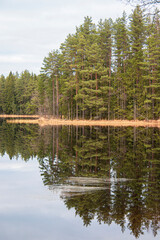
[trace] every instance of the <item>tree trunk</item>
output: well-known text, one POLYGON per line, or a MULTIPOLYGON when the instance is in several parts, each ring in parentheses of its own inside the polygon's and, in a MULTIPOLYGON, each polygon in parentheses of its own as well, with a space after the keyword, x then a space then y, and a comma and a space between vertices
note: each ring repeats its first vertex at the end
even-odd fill
POLYGON ((108 106, 108 120, 110 120, 110 101, 111 89, 110 91, 111 83, 111 57, 112 51, 111 53, 111 49, 110 47, 109 56, 109 93, 108 106))
POLYGON ((57 112, 56 110, 57 114, 56 114, 58 119, 59 115, 59 88, 58 79, 56 75, 56 90, 57 94, 56 95, 57 98, 56 101, 57 99, 56 104, 56 108, 57 112))
MULTIPOLYGON (((76 97, 78 93, 78 85, 77 72, 76 74, 76 97)), ((76 99, 76 119, 78 119, 78 103, 76 99)))
POLYGON ((55 117, 55 92, 54 79, 53 80, 52 84, 53 92, 53 117, 55 117))

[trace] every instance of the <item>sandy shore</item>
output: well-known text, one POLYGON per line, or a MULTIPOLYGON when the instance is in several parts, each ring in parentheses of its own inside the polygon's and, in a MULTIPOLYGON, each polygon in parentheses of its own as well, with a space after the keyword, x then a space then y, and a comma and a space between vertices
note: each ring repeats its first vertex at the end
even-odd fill
POLYGON ((30 119, 34 118, 38 118, 41 116, 37 115, 17 115, 11 114, 13 115, 6 114, 2 114, 1 116, 0 114, 0 118, 32 118, 30 119))
MULTIPOLYGON (((65 125, 84 126, 116 126, 114 127, 123 126, 142 127, 156 127, 160 128, 160 120, 150 120, 146 121, 136 120, 71 120, 57 119, 40 117, 38 118, 37 117, 35 114, 34 116, 30 117, 31 116, 27 116, 27 118, 36 118, 38 119, 22 119, 7 120, 8 123, 21 123, 38 124, 43 127, 43 126, 52 125, 50 126, 59 125, 65 125)), ((12 118, 10 114, 8 118, 12 118)), ((25 117, 21 117, 21 118, 25 118, 25 117)))

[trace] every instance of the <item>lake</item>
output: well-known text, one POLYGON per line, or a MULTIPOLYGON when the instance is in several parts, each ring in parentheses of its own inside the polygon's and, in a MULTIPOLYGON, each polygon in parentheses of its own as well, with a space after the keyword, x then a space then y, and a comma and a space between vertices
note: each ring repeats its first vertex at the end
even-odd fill
POLYGON ((5 120, 0 120, 0 207, 0 239, 5 240, 29 240, 49 240, 53 239, 58 240, 95 240, 99 239, 104 240, 130 240, 134 239, 147 240, 156 240, 160 238, 160 128, 128 127, 97 127, 49 126, 41 129, 38 125, 20 124, 7 124, 5 120))

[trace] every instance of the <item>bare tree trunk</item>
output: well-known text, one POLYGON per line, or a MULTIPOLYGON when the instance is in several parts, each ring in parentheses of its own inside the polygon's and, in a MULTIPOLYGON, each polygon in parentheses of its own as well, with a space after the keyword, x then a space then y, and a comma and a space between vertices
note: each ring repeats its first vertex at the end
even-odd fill
POLYGON ((56 93, 57 100, 56 98, 57 102, 56 100, 56 106, 57 114, 56 114, 58 119, 59 115, 59 88, 58 79, 56 75, 56 89, 57 95, 56 93))
POLYGON ((134 120, 136 120, 137 113, 136 108, 137 108, 136 105, 136 99, 134 99, 134 120))
POLYGON ((98 114, 97 104, 98 96, 97 92, 98 88, 98 84, 97 73, 97 71, 95 75, 96 81, 96 117, 98 114))
MULTIPOLYGON (((76 97, 78 93, 78 85, 77 72, 76 74, 76 97)), ((78 103, 76 99, 76 119, 78 119, 78 103)))
POLYGON ((55 117, 55 85, 54 87, 55 82, 54 84, 54 78, 52 83, 53 95, 53 117, 55 117))
POLYGON ((111 83, 111 57, 112 51, 111 53, 111 49, 110 47, 109 56, 109 93, 108 106, 108 120, 110 120, 110 103, 111 89, 110 91, 111 83))

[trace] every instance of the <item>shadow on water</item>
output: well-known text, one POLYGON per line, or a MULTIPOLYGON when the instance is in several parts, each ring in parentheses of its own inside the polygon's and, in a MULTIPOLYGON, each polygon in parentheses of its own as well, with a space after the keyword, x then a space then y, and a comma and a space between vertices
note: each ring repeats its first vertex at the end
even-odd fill
POLYGON ((20 156, 25 162, 36 156, 39 162, 40 171, 43 182, 51 191, 58 189, 61 191, 61 197, 68 209, 74 209, 75 213, 81 217, 85 226, 90 225, 95 218, 99 224, 104 223, 110 225, 113 221, 121 227, 123 233, 127 227, 137 239, 145 232, 151 229, 155 237, 160 227, 160 136, 158 128, 106 127, 79 127, 63 126, 40 128, 36 125, 21 125, 7 124, 1 120, 0 127, 0 151, 1 155, 8 154, 11 158, 20 156))

